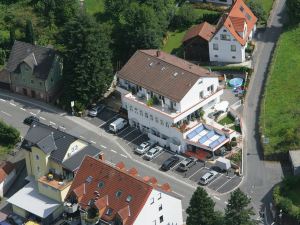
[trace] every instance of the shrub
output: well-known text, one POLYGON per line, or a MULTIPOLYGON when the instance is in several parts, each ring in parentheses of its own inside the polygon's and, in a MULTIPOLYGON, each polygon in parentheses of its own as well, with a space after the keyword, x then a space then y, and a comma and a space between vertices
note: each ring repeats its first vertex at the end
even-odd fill
POLYGON ((202 3, 196 3, 192 4, 194 5, 194 8, 199 8, 208 10, 215 11, 222 13, 223 13, 226 7, 226 6, 219 5, 211 3, 206 3, 202 2, 204 3, 200 2, 202 3))
POLYGON ((289 12, 290 21, 295 23, 299 23, 300 19, 300 0, 287 0, 288 14, 289 12))
POLYGON ((153 104, 155 104, 155 105, 159 104, 159 100, 158 100, 157 96, 154 95, 152 98, 153 100, 153 104))
POLYGON ((74 110, 76 113, 81 112, 83 112, 85 109, 85 107, 83 103, 76 101, 75 100, 74 106, 74 110))
POLYGON ((231 147, 236 147, 237 146, 237 142, 235 141, 231 141, 231 147))
POLYGON ((149 107, 153 106, 153 99, 151 98, 150 97, 147 101, 147 106, 151 106, 149 107))
POLYGON ((178 12, 173 18, 171 22, 171 26, 175 29, 183 29, 189 27, 196 22, 197 18, 197 15, 194 9, 191 4, 185 4, 181 6, 178 12))
POLYGON ((258 19, 261 22, 265 23, 267 19, 267 14, 263 8, 262 3, 262 1, 254 0, 249 0, 247 4, 251 10, 258 19))
POLYGON ((230 140, 236 142, 237 138, 236 140, 236 137, 234 137, 230 140))
POLYGON ((8 125, 2 121, 0 121, 0 145, 8 146, 12 146, 19 142, 20 140, 20 132, 16 129, 13 127, 8 125))
POLYGON ((204 14, 203 15, 201 22, 204 22, 205 21, 211 24, 217 24, 218 21, 221 15, 218 13, 216 13, 212 14, 214 13, 206 14, 208 13, 204 14))
POLYGON ((213 71, 234 71, 245 72, 252 73, 252 69, 244 66, 211 66, 213 67, 208 67, 213 71))

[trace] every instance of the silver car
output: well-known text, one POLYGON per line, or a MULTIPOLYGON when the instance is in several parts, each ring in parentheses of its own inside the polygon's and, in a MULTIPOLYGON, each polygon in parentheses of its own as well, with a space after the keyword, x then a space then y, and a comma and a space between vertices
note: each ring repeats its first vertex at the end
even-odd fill
POLYGON ((182 171, 186 171, 190 168, 197 163, 197 159, 193 157, 189 157, 189 158, 184 159, 179 165, 178 169, 182 171))
POLYGON ((206 173, 201 177, 199 182, 203 185, 206 185, 212 181, 218 174, 219 173, 213 170, 210 170, 210 171, 206 173))
POLYGON ((135 150, 136 153, 141 155, 146 153, 150 148, 151 147, 151 143, 149 142, 144 142, 140 144, 135 150))
POLYGON ((148 151, 145 155, 144 158, 147 160, 152 160, 152 159, 163 151, 163 148, 162 147, 157 145, 158 146, 156 146, 148 151))
POLYGON ((98 105, 100 106, 96 106, 92 108, 92 109, 88 111, 88 115, 92 117, 96 117, 98 114, 99 113, 104 109, 104 105, 98 105))

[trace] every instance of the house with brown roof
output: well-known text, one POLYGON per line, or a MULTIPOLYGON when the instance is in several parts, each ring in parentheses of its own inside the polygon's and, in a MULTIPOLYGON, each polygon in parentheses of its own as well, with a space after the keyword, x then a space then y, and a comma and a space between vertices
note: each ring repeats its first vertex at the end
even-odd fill
POLYGON ((252 38, 256 28, 257 17, 253 14, 249 7, 241 0, 236 0, 229 12, 222 15, 216 26, 216 30, 214 34, 211 38, 209 42, 209 55, 210 61, 238 63, 246 61, 246 50, 248 43, 252 38))
POLYGON ((148 135, 149 139, 175 152, 184 152, 188 149, 199 148, 205 149, 211 151, 215 151, 228 141, 228 137, 221 132, 211 133, 211 135, 204 143, 198 142, 201 137, 213 129, 210 128, 201 130, 201 135, 187 135, 195 130, 200 131, 200 129, 209 127, 202 125, 200 118, 202 112, 211 109, 216 103, 220 102, 220 97, 223 93, 223 88, 219 84, 219 75, 199 66, 177 57, 161 51, 152 49, 153 50, 138 50, 121 69, 116 75, 117 79, 117 89, 121 94, 122 108, 128 112, 129 125, 137 128, 148 135))
POLYGON ((194 26, 189 29, 186 33, 182 41, 184 49, 184 58, 188 60, 195 61, 209 61, 209 42, 213 35, 214 35, 216 28, 212 25, 206 22, 194 26))
POLYGON ((4 197, 4 195, 8 190, 14 181, 16 177, 16 173, 15 166, 14 164, 8 161, 4 162, 0 165, 0 197, 4 197))
POLYGON ((101 160, 86 156, 82 162, 72 184, 67 196, 64 207, 68 216, 76 215, 80 214, 81 222, 82 225, 93 225, 97 224, 104 225, 110 224, 121 225, 149 225, 158 224, 165 225, 174 224, 181 225, 183 224, 181 200, 171 195, 171 189, 168 184, 158 185, 156 178, 142 177, 138 176, 136 168, 132 168, 128 170, 125 168, 123 163, 119 163, 114 167, 101 160))

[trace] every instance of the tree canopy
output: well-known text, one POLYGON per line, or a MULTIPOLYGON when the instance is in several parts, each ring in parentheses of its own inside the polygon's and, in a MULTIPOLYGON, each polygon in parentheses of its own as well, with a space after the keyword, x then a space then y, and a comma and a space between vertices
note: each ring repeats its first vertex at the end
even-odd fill
POLYGON ((287 5, 289 13, 289 15, 291 22, 298 23, 300 22, 300 0, 287 0, 287 5))
POLYGON ((112 53, 110 49, 111 40, 110 36, 111 32, 111 28, 109 24, 99 24, 91 17, 85 14, 80 14, 72 19, 64 26, 63 30, 60 34, 60 42, 63 46, 62 51, 64 58, 64 64, 63 73, 65 81, 63 101, 69 107, 70 101, 74 100, 84 105, 88 104, 99 99, 105 92, 108 88, 112 80, 113 74, 112 63, 111 61, 112 53))
POLYGON ((5 146, 12 146, 19 142, 20 138, 20 132, 13 127, 8 125, 1 120, 0 121, 0 145, 5 146))

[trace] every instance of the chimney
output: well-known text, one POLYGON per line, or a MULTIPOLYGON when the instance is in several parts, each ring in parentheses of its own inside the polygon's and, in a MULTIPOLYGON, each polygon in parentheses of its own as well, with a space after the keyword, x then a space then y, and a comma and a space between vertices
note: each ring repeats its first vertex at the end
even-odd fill
POLYGON ((164 191, 167 192, 171 192, 171 188, 169 184, 167 183, 165 183, 162 185, 161 186, 160 188, 164 191))
POLYGON ((160 50, 157 50, 156 52, 156 56, 159 57, 160 57, 161 53, 160 50))
POLYGON ((102 161, 104 161, 104 152, 100 152, 98 156, 98 159, 102 161))

